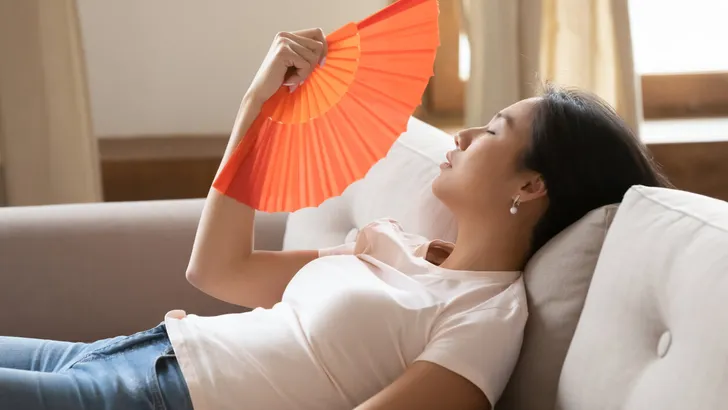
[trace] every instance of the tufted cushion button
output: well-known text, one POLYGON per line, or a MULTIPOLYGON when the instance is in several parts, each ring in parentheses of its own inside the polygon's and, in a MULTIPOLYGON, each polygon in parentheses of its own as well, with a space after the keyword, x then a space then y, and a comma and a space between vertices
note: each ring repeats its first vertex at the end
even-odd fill
POLYGON ((672 339, 670 331, 665 331, 661 336, 658 342, 657 349, 657 353, 660 358, 663 358, 667 353, 670 347, 671 343, 671 339, 672 339))

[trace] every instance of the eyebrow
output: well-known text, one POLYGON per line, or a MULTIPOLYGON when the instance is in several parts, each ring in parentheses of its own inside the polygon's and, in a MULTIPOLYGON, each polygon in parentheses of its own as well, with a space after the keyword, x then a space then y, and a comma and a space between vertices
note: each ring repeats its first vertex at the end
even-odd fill
POLYGON ((496 114, 496 118, 503 118, 506 122, 507 126, 512 127, 513 123, 513 118, 510 116, 501 112, 499 112, 496 114))

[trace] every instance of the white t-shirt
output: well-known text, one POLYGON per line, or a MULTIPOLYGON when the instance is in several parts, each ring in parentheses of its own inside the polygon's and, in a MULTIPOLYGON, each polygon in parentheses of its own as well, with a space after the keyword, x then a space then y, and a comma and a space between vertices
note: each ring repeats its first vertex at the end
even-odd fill
POLYGON ((429 242, 424 238, 404 233, 396 222, 380 219, 361 230, 355 244, 310 262, 296 274, 287 287, 280 302, 270 309, 259 308, 248 312, 214 317, 201 317, 174 310, 166 316, 167 330, 188 386, 195 410, 252 409, 352 409, 380 391, 400 376, 414 361, 423 360, 438 364, 466 378, 482 390, 493 404, 498 400, 510 376, 519 354, 527 312, 525 291, 520 272, 482 272, 447 270, 425 260, 429 247, 446 250, 452 245, 440 241, 429 242))

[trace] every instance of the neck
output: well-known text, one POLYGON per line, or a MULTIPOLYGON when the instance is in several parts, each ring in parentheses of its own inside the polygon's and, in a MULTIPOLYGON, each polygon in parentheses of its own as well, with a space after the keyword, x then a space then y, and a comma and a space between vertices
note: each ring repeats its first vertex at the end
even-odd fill
POLYGON ((458 234, 454 249, 447 259, 440 265, 444 268, 458 270, 481 271, 522 271, 529 250, 532 225, 527 219, 509 215, 505 215, 495 221, 484 218, 464 218, 458 221, 458 234))

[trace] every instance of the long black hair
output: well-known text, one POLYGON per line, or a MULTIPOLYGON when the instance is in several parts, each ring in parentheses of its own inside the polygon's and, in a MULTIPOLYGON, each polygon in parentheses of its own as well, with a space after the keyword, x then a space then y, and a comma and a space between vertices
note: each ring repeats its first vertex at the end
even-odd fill
POLYGON ((670 182, 661 172, 644 144, 639 141, 631 129, 607 103, 597 96, 581 90, 556 87, 546 83, 541 94, 542 99, 535 110, 531 143, 523 157, 523 166, 541 174, 545 182, 549 204, 545 213, 537 224, 532 234, 531 255, 557 234, 592 210, 602 206, 620 202, 628 189, 634 185, 661 187, 671 187, 670 182))

